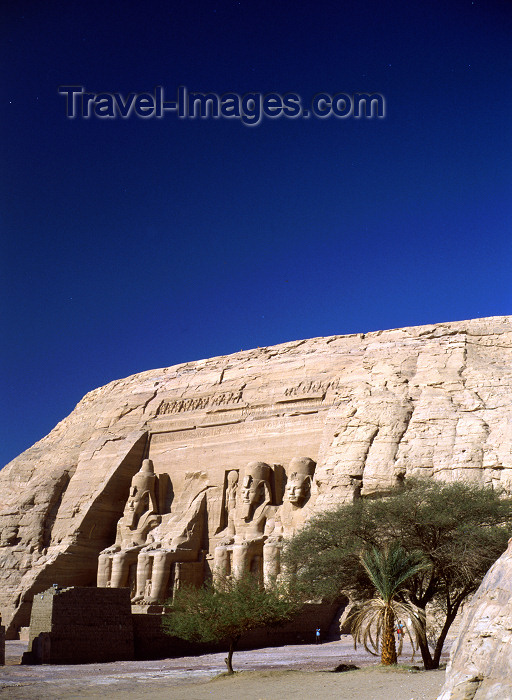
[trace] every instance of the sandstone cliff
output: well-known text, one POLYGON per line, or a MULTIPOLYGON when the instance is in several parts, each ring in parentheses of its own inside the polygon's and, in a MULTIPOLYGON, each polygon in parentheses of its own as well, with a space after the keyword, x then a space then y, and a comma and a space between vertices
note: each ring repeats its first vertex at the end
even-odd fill
POLYGON ((418 474, 446 480, 461 479, 500 485, 512 493, 512 317, 498 317, 370 333, 304 340, 141 373, 90 392, 52 432, 0 471, 0 610, 11 635, 27 623, 33 594, 52 585, 94 585, 99 551, 113 543, 133 476, 146 456, 154 462, 156 474, 170 475, 169 503, 204 491, 207 501, 207 523, 204 546, 209 560, 223 526, 222 498, 227 473, 254 459, 286 468, 293 457, 309 457, 317 462, 312 491, 316 510, 363 493, 382 492, 407 475, 418 474))
POLYGON ((469 603, 462 618, 460 631, 452 649, 445 684, 438 700, 482 700, 486 698, 495 698, 499 700, 512 700, 512 539, 507 550, 488 572, 479 588, 469 603))

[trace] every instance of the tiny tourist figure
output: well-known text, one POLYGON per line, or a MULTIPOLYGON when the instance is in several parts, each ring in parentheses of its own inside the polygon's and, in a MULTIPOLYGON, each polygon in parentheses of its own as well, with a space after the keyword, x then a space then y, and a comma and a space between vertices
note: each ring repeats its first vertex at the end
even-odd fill
POLYGON ((400 620, 397 625, 397 631, 398 641, 399 641, 404 638, 405 634, 405 631, 403 623, 400 620))
POLYGON ((320 628, 316 628, 316 644, 320 644, 320 628))

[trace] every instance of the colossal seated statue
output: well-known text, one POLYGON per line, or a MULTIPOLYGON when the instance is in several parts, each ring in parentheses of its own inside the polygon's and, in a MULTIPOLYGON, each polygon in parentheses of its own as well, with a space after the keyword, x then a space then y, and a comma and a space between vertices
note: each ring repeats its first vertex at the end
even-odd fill
MULTIPOLYGON (((206 507, 205 487, 203 483, 198 484, 197 474, 191 473, 186 476, 182 495, 173 504, 171 513, 159 513, 157 498, 158 486, 168 486, 168 478, 166 474, 156 477, 152 461, 145 459, 138 473, 133 477, 127 502, 122 516, 117 525, 116 542, 99 554, 97 587, 132 587, 132 602, 143 603, 163 602, 172 590, 183 582, 199 585, 204 581, 204 561, 203 542, 206 507)), ((160 488, 160 502, 165 504, 164 489, 160 488)))
POLYGON ((214 576, 218 579, 224 576, 231 576, 238 578, 249 571, 263 578, 263 548, 266 522, 273 511, 271 481, 271 467, 263 462, 250 462, 244 470, 241 485, 238 487, 238 473, 234 470, 228 473, 225 503, 228 524, 214 554, 214 576))
POLYGON ((311 505, 311 491, 316 464, 312 459, 305 457, 291 459, 289 466, 289 474, 285 489, 285 499, 279 513, 283 528, 283 533, 285 537, 290 537, 295 533, 297 528, 304 523, 311 505))
POLYGON ((129 495, 122 516, 117 524, 116 537, 115 543, 101 552, 99 556, 97 583, 98 587, 124 587, 129 585, 129 574, 131 565, 135 564, 139 552, 145 543, 149 532, 159 524, 161 519, 158 513, 158 506, 156 496, 156 478, 152 461, 145 458, 140 469, 132 479, 129 495))
POLYGON ((268 534, 263 548, 264 576, 264 581, 267 586, 273 581, 279 580, 279 576, 283 574, 281 562, 281 552, 284 539, 293 536, 299 527, 304 524, 310 512, 311 506, 311 489, 316 463, 308 457, 292 458, 289 467, 289 474, 285 490, 283 505, 276 509, 273 530, 268 534))
POLYGON ((149 603, 163 602, 172 595, 172 591, 185 583, 197 586, 202 585, 204 578, 203 541, 206 516, 206 494, 202 491, 186 505, 177 504, 173 512, 162 516, 161 524, 149 535, 148 542, 141 550, 138 556, 136 578, 136 593, 132 603, 149 603))
MULTIPOLYGON (((180 487, 180 492, 172 502, 171 512, 166 512, 168 478, 166 474, 155 476, 152 460, 144 460, 140 470, 133 478, 123 514, 118 523, 115 544, 100 553, 98 564, 98 587, 128 587, 132 588, 132 602, 143 604, 162 602, 172 595, 174 590, 184 584, 200 586, 205 579, 205 554, 208 549, 207 534, 207 491, 212 487, 205 472, 188 472, 180 487)), ((267 584, 281 574, 281 551, 284 538, 291 536, 305 520, 310 510, 312 480, 316 464, 313 460, 303 457, 291 459, 285 490, 283 467, 262 462, 249 462, 240 476, 238 470, 225 471, 222 505, 217 527, 222 528, 214 550, 213 575, 218 580, 223 577, 239 578, 250 571, 267 584), (284 502, 280 505, 284 489, 284 502)))

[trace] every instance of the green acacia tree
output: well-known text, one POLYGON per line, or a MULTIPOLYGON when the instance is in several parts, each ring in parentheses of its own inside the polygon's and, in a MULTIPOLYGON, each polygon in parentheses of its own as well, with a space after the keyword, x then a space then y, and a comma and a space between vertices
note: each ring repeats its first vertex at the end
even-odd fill
POLYGON ((168 634, 193 642, 225 642, 228 650, 228 655, 225 660, 229 674, 233 674, 232 657, 242 636, 253 629, 276 626, 290 620, 300 610, 301 604, 285 587, 276 585, 265 589, 251 574, 239 579, 224 578, 214 584, 210 582, 201 588, 187 588, 179 589, 170 605, 170 611, 164 620, 164 628, 168 634))
MULTIPOLYGON (((420 553, 407 553, 399 543, 395 542, 380 548, 372 547, 360 555, 361 563, 375 588, 376 595, 361 605, 353 619, 352 632, 355 644, 362 643, 367 651, 375 654, 381 648, 381 664, 386 665, 397 664, 397 651, 395 641, 395 622, 401 618, 410 617, 412 629, 406 628, 414 649, 416 640, 422 631, 421 616, 415 607, 403 600, 402 591, 407 581, 427 568, 428 564, 420 553)), ((400 640, 400 652, 402 645, 402 640, 400 640)))
POLYGON ((421 552, 428 566, 407 580, 402 595, 404 600, 422 611, 422 631, 418 641, 425 669, 438 668, 447 633, 463 602, 476 590, 487 570, 505 549, 512 532, 512 501, 491 488, 459 482, 448 484, 430 480, 409 480, 388 497, 371 499, 365 498, 320 514, 311 520, 288 544, 284 553, 284 559, 290 570, 295 570, 298 585, 312 596, 335 599, 343 593, 356 602, 371 599, 374 593, 374 586, 360 559, 362 552, 369 547, 382 548, 392 542, 399 542, 407 553, 421 552), (428 641, 426 615, 428 606, 443 611, 444 617, 435 643, 431 646, 428 641))

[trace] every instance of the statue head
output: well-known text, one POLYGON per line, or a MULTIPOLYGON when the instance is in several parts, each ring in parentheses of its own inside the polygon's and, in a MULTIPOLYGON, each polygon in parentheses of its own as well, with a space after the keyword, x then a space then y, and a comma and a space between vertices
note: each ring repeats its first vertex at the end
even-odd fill
POLYGON ((140 469, 133 477, 131 483, 129 495, 124 511, 124 518, 129 521, 129 527, 135 526, 141 514, 147 511, 151 511, 156 512, 155 489, 156 475, 155 477, 153 462, 149 459, 144 459, 140 469))
POLYGON ((238 473, 236 470, 232 470, 228 472, 227 477, 227 489, 231 489, 235 488, 238 482, 238 473))
POLYGON ((285 489, 286 499, 291 503, 297 506, 302 506, 309 499, 311 490, 312 479, 316 465, 314 461, 308 458, 293 458, 290 462, 289 468, 291 472, 285 489))
POLYGON ((244 505, 244 518, 249 519, 251 513, 254 509, 263 504, 267 504, 271 502, 271 492, 270 483, 271 469, 268 464, 261 462, 250 462, 245 469, 242 484, 242 501, 244 505))

